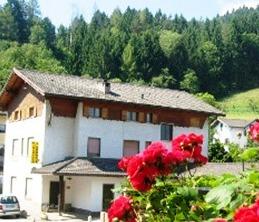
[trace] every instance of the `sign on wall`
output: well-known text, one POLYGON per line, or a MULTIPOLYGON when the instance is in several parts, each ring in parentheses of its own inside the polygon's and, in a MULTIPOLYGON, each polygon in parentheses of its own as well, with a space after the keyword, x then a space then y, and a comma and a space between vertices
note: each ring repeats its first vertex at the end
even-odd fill
POLYGON ((32 141, 32 148, 31 159, 31 163, 38 163, 39 159, 39 143, 35 141, 32 141))

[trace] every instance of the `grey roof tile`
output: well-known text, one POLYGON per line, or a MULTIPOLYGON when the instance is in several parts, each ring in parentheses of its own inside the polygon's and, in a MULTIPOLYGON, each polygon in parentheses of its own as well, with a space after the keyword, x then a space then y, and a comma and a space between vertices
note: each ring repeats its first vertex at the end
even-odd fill
POLYGON ((44 166, 40 168, 34 168, 31 173, 44 174, 64 175, 87 176, 125 176, 125 173, 120 170, 117 166, 119 159, 107 158, 94 158, 79 157, 68 160, 65 160, 57 162, 52 163, 44 166))
POLYGON ((219 121, 221 121, 228 125, 229 126, 235 128, 244 128, 248 125, 254 121, 255 120, 251 120, 237 119, 231 119, 223 118, 219 118, 219 121))
POLYGON ((69 75, 63 75, 44 73, 35 71, 21 70, 14 69, 15 72, 28 83, 33 85, 40 89, 44 95, 61 96, 79 98, 86 98, 99 99, 109 101, 138 104, 176 109, 208 113, 209 114, 224 115, 224 113, 212 106, 198 99, 194 96, 188 93, 183 91, 144 86, 140 86, 132 84, 120 83, 111 83, 111 93, 106 94, 98 89, 98 83, 100 84, 101 79, 93 79, 69 75), (145 98, 141 98, 143 94, 145 98))

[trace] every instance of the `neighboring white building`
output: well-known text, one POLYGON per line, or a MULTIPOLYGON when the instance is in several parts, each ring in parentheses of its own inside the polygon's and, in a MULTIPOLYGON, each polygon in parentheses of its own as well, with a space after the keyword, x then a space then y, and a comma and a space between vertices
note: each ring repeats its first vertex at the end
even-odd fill
POLYGON ((0 105, 3 110, 8 112, 8 120, 6 126, 6 144, 4 172, 4 193, 12 193, 18 196, 22 208, 28 210, 33 209, 39 212, 43 206, 57 207, 59 193, 62 210, 71 207, 76 210, 81 210, 95 212, 105 209, 113 196, 111 189, 119 185, 125 175, 116 167, 120 158, 125 155, 131 155, 143 150, 152 141, 163 140, 168 143, 174 137, 182 133, 194 132, 204 135, 205 140, 203 148, 203 154, 207 155, 208 131, 208 116, 213 115, 222 115, 223 113, 213 107, 182 91, 173 90, 127 84, 105 82, 98 80, 66 75, 57 75, 14 69, 0 96, 0 105))
POLYGON ((244 148, 247 144, 247 130, 249 126, 250 125, 256 121, 256 120, 251 121, 251 120, 236 119, 218 118, 218 119, 214 121, 211 125, 215 130, 214 139, 218 139, 221 143, 226 144, 232 143, 237 144, 242 148, 244 148))

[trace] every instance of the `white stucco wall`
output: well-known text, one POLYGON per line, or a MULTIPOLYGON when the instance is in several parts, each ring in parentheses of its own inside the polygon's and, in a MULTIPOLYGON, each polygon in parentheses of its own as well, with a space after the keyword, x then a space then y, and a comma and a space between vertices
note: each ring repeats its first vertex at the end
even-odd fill
POLYGON ((4 173, 3 194, 10 194, 11 182, 11 177, 16 177, 15 188, 14 193, 18 198, 20 202, 21 209, 26 209, 29 213, 31 209, 35 209, 40 210, 41 200, 42 182, 41 175, 31 174, 32 167, 40 167, 42 163, 42 157, 44 146, 45 124, 45 107, 44 105, 42 116, 38 117, 15 122, 11 122, 7 121, 6 127, 5 156, 4 169, 4 173), (27 155, 28 138, 31 137, 35 138, 32 140, 39 142, 39 163, 35 164, 31 164, 31 149, 27 155), (26 178, 32 178, 32 187, 35 189, 31 189, 31 195, 33 198, 29 199, 25 197, 25 190, 26 178), (18 151, 16 155, 12 155, 13 138, 18 140, 18 145, 17 147, 18 151), (23 152, 20 151, 23 149, 23 152))
MULTIPOLYGON (((49 197, 50 181, 58 181, 58 177, 50 176, 44 176, 30 173, 32 167, 40 167, 44 164, 62 160, 66 157, 71 156, 87 156, 87 141, 88 137, 96 137, 101 138, 101 157, 110 158, 121 158, 123 151, 123 140, 138 140, 140 143, 140 151, 144 150, 146 141, 156 141, 160 140, 160 125, 135 122, 116 121, 91 118, 87 118, 82 115, 82 102, 78 106, 78 110, 76 118, 60 117, 51 114, 51 108, 47 100, 44 106, 43 112, 41 117, 34 118, 10 123, 7 123, 6 132, 6 144, 4 180, 4 193, 10 193, 10 180, 12 176, 15 176, 19 185, 15 193, 20 200, 22 209, 28 210, 33 209, 39 211, 42 203, 49 203, 49 197), (32 165, 25 151, 23 155, 12 156, 12 143, 14 138, 20 141, 24 137, 24 150, 26 150, 28 136, 39 142, 40 162, 32 165), (33 178, 33 196, 32 200, 26 200, 25 195, 25 178, 33 178)), ((65 176, 65 203, 71 203, 73 207, 95 211, 100 211, 102 208, 102 188, 103 184, 115 184, 115 187, 121 182, 122 178, 102 177, 72 177, 72 180, 67 180, 65 176)), ((202 129, 196 128, 189 128, 174 126, 173 131, 173 136, 175 137, 182 133, 188 133, 193 132, 203 134, 205 139, 202 153, 207 154, 208 131, 208 122, 206 121, 202 129)))
POLYGON ((119 186, 121 181, 123 180, 122 178, 102 177, 72 177, 72 183, 71 187, 73 195, 72 198, 72 206, 76 208, 94 211, 101 211, 102 209, 103 189, 103 184, 114 184, 115 187, 119 186))
POLYGON ((220 142, 224 144, 225 144, 228 139, 230 143, 234 143, 239 145, 242 149, 243 148, 247 145, 247 137, 244 133, 244 129, 242 128, 233 128, 224 123, 223 122, 221 127, 220 123, 219 122, 215 128, 215 133, 214 137, 215 139, 219 139, 220 142), (241 137, 238 137, 239 132, 241 135, 241 137))
MULTIPOLYGON (((87 141, 88 137, 92 137, 101 138, 101 152, 99 156, 109 158, 121 158, 123 154, 123 140, 136 140, 140 142, 140 152, 145 148, 145 141, 160 141, 161 126, 157 124, 144 123, 134 122, 130 122, 110 120, 104 120, 100 118, 87 118, 79 114, 76 121, 75 128, 76 135, 74 144, 76 145, 74 152, 74 156, 87 156, 87 141)), ((182 127, 174 126, 173 131, 173 138, 183 133, 187 133, 194 132, 199 134, 203 134, 204 137, 203 154, 207 155, 208 133, 208 121, 206 121, 202 129, 193 127, 182 127)), ((78 111, 82 110, 82 104, 81 104, 78 111)))
POLYGON ((45 164, 53 162, 62 160, 66 157, 70 156, 71 157, 73 155, 74 143, 75 118, 61 117, 55 116, 51 113, 51 109, 49 104, 47 100, 46 105, 46 123, 44 143, 45 143, 45 150, 43 158, 43 163, 45 164))

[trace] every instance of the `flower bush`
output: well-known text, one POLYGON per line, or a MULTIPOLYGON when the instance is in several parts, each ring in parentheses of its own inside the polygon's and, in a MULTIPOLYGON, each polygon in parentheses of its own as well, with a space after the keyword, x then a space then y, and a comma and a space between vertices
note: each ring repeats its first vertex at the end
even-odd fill
POLYGON ((258 222, 259 220, 259 199, 257 199, 257 200, 253 205, 249 206, 245 206, 241 207, 235 212, 234 219, 235 222, 258 222))
MULTIPOLYGON (((255 201, 259 185, 258 181, 259 177, 259 172, 255 170, 238 176, 228 175, 224 175, 220 177, 193 177, 192 173, 179 173, 179 168, 184 168, 188 171, 188 167, 189 163, 202 165, 207 163, 207 158, 202 155, 202 150, 203 136, 191 133, 189 134, 183 134, 175 138, 171 144, 171 149, 161 142, 155 142, 150 145, 142 152, 134 156, 122 158, 118 165, 120 169, 127 173, 127 181, 121 186, 120 192, 123 194, 113 201, 108 211, 108 217, 110 222, 115 221, 124 221, 128 222, 139 221, 204 221, 219 222, 224 221, 250 222, 259 220, 254 215, 258 216, 259 210, 258 208, 259 200, 249 207, 243 206, 243 203, 251 204, 255 201), (209 193, 205 192, 200 188, 205 185, 211 187, 209 193), (242 220, 245 216, 250 219, 242 220)), ((257 140, 257 134, 251 130, 254 139, 257 140)))
POLYGON ((259 143, 259 123, 258 121, 256 122, 249 127, 249 131, 248 129, 250 139, 254 141, 255 142, 259 143))

